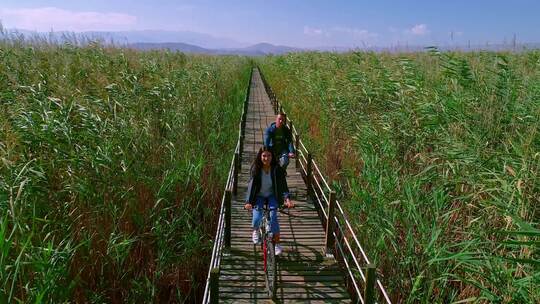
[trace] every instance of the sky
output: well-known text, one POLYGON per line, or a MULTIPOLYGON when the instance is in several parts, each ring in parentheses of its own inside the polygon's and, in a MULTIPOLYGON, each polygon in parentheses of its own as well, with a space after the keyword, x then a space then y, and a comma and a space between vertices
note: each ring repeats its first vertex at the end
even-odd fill
POLYGON ((257 0, 243 1, 209 0, 193 1, 171 0, 141 0, 137 1, 117 0, 58 0, 54 1, 22 0, 0 0, 0 20, 4 28, 34 30, 43 32, 68 30, 77 32, 90 31, 165 30, 174 31, 193 31, 230 39, 247 44, 264 42, 297 47, 318 47, 322 46, 355 47, 410 45, 462 45, 470 43, 474 45, 512 43, 515 34, 517 42, 540 42, 540 0, 524 0, 507 1, 491 0, 436 0, 424 1, 380 0, 376 1, 302 0, 257 0))

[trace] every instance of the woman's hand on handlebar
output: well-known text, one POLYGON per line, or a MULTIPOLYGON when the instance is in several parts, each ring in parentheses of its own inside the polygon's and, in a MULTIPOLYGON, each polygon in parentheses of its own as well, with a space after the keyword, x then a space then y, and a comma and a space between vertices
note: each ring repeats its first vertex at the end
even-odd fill
POLYGON ((288 197, 285 201, 285 206, 288 208, 294 208, 294 205, 293 201, 291 201, 288 197))
POLYGON ((252 208, 252 206, 249 202, 245 204, 244 209, 251 210, 252 208))

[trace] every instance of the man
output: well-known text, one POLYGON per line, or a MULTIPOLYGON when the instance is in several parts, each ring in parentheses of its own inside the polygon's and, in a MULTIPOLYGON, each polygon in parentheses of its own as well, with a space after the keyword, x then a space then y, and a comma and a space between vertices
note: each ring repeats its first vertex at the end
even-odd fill
POLYGON ((273 153, 274 157, 276 157, 280 166, 281 166, 285 171, 289 163, 289 158, 295 158, 295 152, 293 143, 292 138, 292 133, 290 129, 286 126, 286 115, 283 113, 279 113, 276 118, 275 122, 271 123, 269 127, 265 131, 264 138, 264 142, 265 146, 269 148, 273 153))

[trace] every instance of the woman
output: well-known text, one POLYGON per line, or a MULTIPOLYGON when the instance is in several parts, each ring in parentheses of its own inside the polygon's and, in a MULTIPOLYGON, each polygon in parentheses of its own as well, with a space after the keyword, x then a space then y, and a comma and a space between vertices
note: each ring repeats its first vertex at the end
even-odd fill
POLYGON ((251 167, 251 177, 248 186, 245 208, 249 210, 253 208, 253 213, 252 226, 253 230, 252 237, 254 244, 260 243, 259 226, 261 222, 263 214, 263 208, 265 201, 268 201, 269 208, 271 209, 270 216, 270 222, 271 230, 274 236, 276 255, 281 254, 282 250, 280 243, 279 225, 278 220, 277 208, 284 204, 289 208, 295 207, 293 203, 290 199, 284 170, 278 165, 270 150, 266 147, 262 147, 259 151, 251 167))

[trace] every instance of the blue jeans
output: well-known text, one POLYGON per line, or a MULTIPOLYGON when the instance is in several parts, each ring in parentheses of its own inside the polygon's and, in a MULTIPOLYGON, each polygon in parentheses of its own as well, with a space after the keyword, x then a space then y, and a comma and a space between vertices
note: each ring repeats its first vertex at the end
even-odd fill
POLYGON ((286 170, 287 167, 289 163, 289 159, 288 152, 286 151, 281 152, 283 153, 278 154, 278 162, 281 167, 286 170))
POLYGON ((270 209, 272 209, 270 212, 270 224, 272 233, 276 234, 279 233, 278 212, 277 213, 278 204, 277 199, 273 196, 275 195, 271 195, 267 198, 262 197, 257 195, 255 205, 253 209, 253 214, 252 225, 253 229, 258 229, 261 223, 264 212, 263 208, 265 199, 268 199, 268 204, 270 209))

